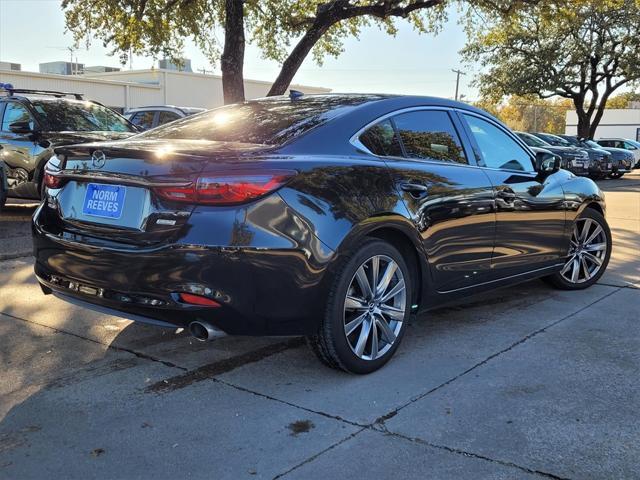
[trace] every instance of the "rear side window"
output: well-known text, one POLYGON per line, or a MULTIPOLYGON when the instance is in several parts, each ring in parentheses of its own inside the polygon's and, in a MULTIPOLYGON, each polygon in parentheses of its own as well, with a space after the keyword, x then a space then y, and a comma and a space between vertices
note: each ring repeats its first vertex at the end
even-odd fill
POLYGON ((412 158, 446 161, 460 163, 468 163, 456 130, 447 112, 432 110, 423 110, 396 115, 393 119, 407 157, 412 158))
POLYGON ((130 120, 133 124, 146 130, 152 128, 154 119, 155 111, 141 111, 136 113, 132 116, 130 120))
POLYGON ((383 156, 395 156, 402 157, 403 155, 398 138, 393 127, 390 120, 385 120, 366 130, 359 138, 360 142, 371 152, 376 155, 383 156))
POLYGON ((3 131, 10 131, 9 127, 11 123, 18 122, 29 122, 31 128, 33 129, 35 125, 32 116, 24 106, 16 102, 8 102, 5 109, 1 129, 3 131))
POLYGON ((529 153, 522 148, 519 144, 498 127, 487 121, 475 116, 464 114, 464 116, 481 153, 483 161, 485 166, 490 168, 523 171, 530 172, 534 171, 532 161, 529 153))
POLYGON ((174 112, 168 111, 159 111, 158 125, 162 125, 178 119, 182 117, 174 112))

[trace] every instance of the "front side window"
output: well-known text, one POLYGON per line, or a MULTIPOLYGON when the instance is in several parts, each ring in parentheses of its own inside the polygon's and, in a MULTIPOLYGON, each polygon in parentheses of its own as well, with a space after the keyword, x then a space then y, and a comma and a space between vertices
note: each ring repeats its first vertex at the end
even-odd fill
POLYGON ((1 129, 3 131, 10 131, 10 124, 17 122, 28 122, 32 130, 35 126, 32 116, 24 106, 16 102, 8 102, 5 109, 1 129))
POLYGON ((174 112, 168 111, 160 111, 159 114, 158 125, 162 125, 178 119, 183 117, 174 112))
POLYGON ((453 124, 447 112, 432 110, 410 112, 397 115, 393 119, 407 156, 411 158, 446 161, 460 163, 467 163, 463 149, 453 124))
POLYGON ((153 127, 153 124, 155 113, 154 111, 141 111, 136 113, 131 117, 130 121, 135 125, 145 130, 147 130, 153 127))
POLYGON ((485 166, 491 168, 523 171, 530 172, 534 171, 532 161, 530 155, 516 142, 503 131, 499 128, 491 123, 476 116, 464 114, 466 120, 479 148, 485 166))
POLYGON ((75 100, 32 100, 31 102, 34 108, 47 122, 52 131, 97 131, 130 132, 134 131, 125 118, 104 106, 92 102, 75 100))
POLYGON ((390 120, 385 120, 366 130, 359 138, 360 142, 371 152, 376 155, 383 156, 403 156, 398 138, 390 120))

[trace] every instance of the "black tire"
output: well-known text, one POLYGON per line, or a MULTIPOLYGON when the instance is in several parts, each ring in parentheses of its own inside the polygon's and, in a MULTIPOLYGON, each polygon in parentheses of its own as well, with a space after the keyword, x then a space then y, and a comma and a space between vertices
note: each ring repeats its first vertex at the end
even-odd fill
MULTIPOLYGON (((322 363, 330 367, 357 374, 366 374, 376 371, 388 362, 400 344, 411 314, 411 303, 413 288, 413 282, 410 272, 403 257, 397 249, 387 242, 377 239, 367 239, 342 259, 333 279, 330 289, 323 318, 317 333, 307 338, 307 342, 322 363), (356 272, 373 258, 378 256, 389 259, 396 263, 398 273, 393 278, 399 285, 401 277, 404 282, 404 299, 396 300, 405 306, 402 320, 394 324, 398 328, 394 342, 386 342, 382 330, 374 320, 371 324, 376 330, 375 336, 387 350, 378 357, 371 359, 362 359, 352 347, 345 331, 345 303, 353 281, 356 281, 356 272)), ((372 338, 365 348, 371 349, 369 356, 374 357, 371 353, 373 351, 372 338)), ((375 318, 372 313, 366 318, 375 318)), ((360 311, 367 313, 366 307, 360 311)))
POLYGON ((3 210, 7 200, 8 189, 7 182, 6 171, 4 168, 4 164, 0 161, 0 211, 3 210))
POLYGON ((623 177, 624 173, 616 172, 609 174, 609 178, 614 179, 619 179, 623 177))
MULTIPOLYGON (((597 282, 605 272, 611 256, 612 242, 611 232, 607 222, 603 215, 591 208, 586 208, 576 220, 577 223, 585 219, 589 219, 597 223, 603 229, 606 240, 606 248, 599 269, 590 279, 578 283, 570 282, 560 271, 550 276, 543 278, 546 282, 559 289, 566 290, 580 290, 588 288, 597 282)), ((572 227, 572 232, 575 227, 575 223, 572 227)), ((569 256, 567 263, 571 261, 569 256)))

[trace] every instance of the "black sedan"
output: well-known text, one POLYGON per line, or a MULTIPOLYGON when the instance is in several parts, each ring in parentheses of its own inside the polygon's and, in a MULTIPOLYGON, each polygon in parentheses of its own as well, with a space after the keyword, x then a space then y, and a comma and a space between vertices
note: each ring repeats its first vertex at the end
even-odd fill
POLYGON ((559 168, 556 157, 543 153, 535 156, 519 138, 489 114, 465 104, 429 97, 366 95, 301 96, 296 94, 228 106, 187 118, 124 140, 58 148, 46 170, 47 197, 34 215, 35 272, 44 292, 99 310, 166 327, 186 327, 198 339, 208 339, 217 329, 233 335, 306 335, 311 347, 326 365, 357 373, 369 373, 384 365, 398 348, 411 315, 488 290, 541 277, 558 288, 574 290, 592 286, 604 272, 612 249, 603 196, 595 183, 559 168))

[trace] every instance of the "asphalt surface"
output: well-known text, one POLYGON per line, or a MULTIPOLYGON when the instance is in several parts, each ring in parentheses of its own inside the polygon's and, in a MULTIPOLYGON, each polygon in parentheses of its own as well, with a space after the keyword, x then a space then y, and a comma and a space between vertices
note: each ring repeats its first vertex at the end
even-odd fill
POLYGON ((526 479, 639 479, 640 340, 640 171, 617 181, 603 181, 614 238, 613 258, 600 284, 582 292, 559 292, 538 281, 468 299, 467 303, 430 313, 411 322, 396 357, 382 370, 368 376, 353 376, 327 369, 317 362, 300 339, 220 337, 211 343, 199 343, 181 332, 161 330, 85 311, 42 294, 33 277, 28 223, 33 206, 11 206, 0 215, 0 382, 0 478, 131 479, 349 478, 526 479))

